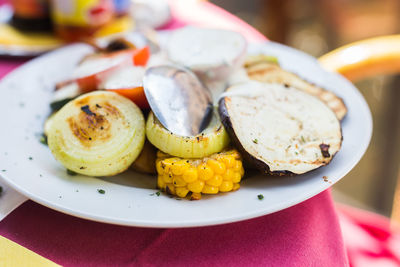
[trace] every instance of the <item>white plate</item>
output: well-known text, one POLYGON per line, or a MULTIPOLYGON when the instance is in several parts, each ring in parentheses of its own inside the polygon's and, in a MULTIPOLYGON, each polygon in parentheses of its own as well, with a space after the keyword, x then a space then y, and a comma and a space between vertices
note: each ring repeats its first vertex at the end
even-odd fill
POLYGON ((277 56, 282 67, 299 74, 308 80, 331 90, 343 98, 348 108, 348 114, 342 123, 344 140, 342 148, 329 165, 304 175, 293 177, 270 178, 259 175, 243 180, 240 191, 205 197, 200 201, 177 200, 162 194, 158 197, 155 193, 156 178, 129 172, 110 178, 99 178, 67 175, 65 169, 54 160, 48 148, 39 142, 39 136, 43 131, 43 123, 50 110, 49 105, 54 83, 68 77, 75 65, 90 49, 84 45, 69 46, 47 54, 30 62, 8 75, 0 84, 0 174, 9 185, 32 200, 56 210, 79 217, 109 223, 134 226, 155 227, 183 227, 222 224, 252 218, 281 210, 301 202, 327 189, 350 171, 362 157, 369 143, 372 130, 371 114, 365 101, 359 92, 350 82, 338 75, 323 71, 314 58, 290 48, 271 42, 264 44, 250 46, 251 52, 260 52, 277 56), (260 194, 265 195, 262 201, 256 197, 260 194), (98 193, 98 189, 105 189, 105 194, 98 193), (329 181, 324 181, 323 176, 327 177, 329 181))

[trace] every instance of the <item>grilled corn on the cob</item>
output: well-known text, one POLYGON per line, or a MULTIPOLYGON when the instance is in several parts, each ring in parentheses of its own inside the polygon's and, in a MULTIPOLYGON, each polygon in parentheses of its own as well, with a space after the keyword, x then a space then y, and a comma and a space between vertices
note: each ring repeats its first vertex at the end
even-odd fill
POLYGON ((240 155, 236 150, 232 149, 200 159, 187 159, 170 156, 160 151, 157 154, 156 167, 158 175, 157 184, 158 188, 170 194, 183 198, 189 195, 191 199, 196 200, 201 198, 201 194, 216 194, 219 192, 226 192, 238 190, 240 187, 239 183, 244 173, 242 162, 240 155))

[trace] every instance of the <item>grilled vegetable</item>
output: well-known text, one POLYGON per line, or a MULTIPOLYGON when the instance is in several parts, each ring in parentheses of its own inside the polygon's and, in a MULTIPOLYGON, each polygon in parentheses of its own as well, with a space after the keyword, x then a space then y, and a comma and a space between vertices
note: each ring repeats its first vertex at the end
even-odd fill
POLYGON ((66 104, 73 99, 77 97, 82 93, 80 89, 78 84, 75 82, 67 82, 61 87, 57 88, 53 95, 53 98, 51 103, 50 104, 51 110, 56 111, 60 109, 66 104))
POLYGON ((113 72, 110 76, 105 79, 99 87, 102 89, 115 92, 128 98, 141 108, 146 109, 150 107, 148 103, 142 86, 143 84, 143 77, 145 72, 145 68, 140 66, 127 66, 113 72))
POLYGON ((157 150, 151 143, 146 140, 144 144, 143 148, 140 154, 131 166, 131 170, 132 169, 141 173, 156 174, 156 169, 155 165, 157 150))
POLYGON ((161 123, 157 120, 152 112, 149 113, 146 125, 146 134, 149 141, 161 151, 173 156, 185 158, 200 158, 208 156, 214 153, 221 152, 229 143, 229 138, 217 115, 215 112, 208 127, 200 134, 196 136, 186 137, 174 134, 161 125, 161 123))
POLYGON ((87 57, 83 60, 75 70, 73 74, 73 78, 78 84, 83 92, 87 92, 92 91, 97 89, 102 80, 119 67, 126 65, 132 65, 132 56, 136 49, 131 49, 110 53, 106 53, 94 54, 87 57))
POLYGON ((252 66, 264 63, 274 64, 278 66, 279 66, 279 62, 277 57, 268 55, 260 54, 256 55, 248 55, 245 60, 244 65, 245 68, 248 68, 252 66))
POLYGON ((244 172, 240 155, 236 150, 232 149, 200 159, 189 159, 173 157, 158 151, 156 164, 158 176, 157 182, 158 188, 170 194, 180 197, 185 197, 190 195, 191 199, 200 199, 202 194, 216 194, 219 192, 227 192, 236 190, 240 188, 239 182, 243 176, 244 172))
POLYGON ((44 134, 47 138, 48 136, 48 135, 53 124, 54 118, 56 113, 54 113, 50 115, 46 120, 44 124, 44 134))
POLYGON ((145 128, 143 115, 138 107, 129 100, 115 93, 102 91, 95 91, 81 96, 71 101, 55 114, 48 132, 48 141, 49 147, 55 158, 68 169, 81 174, 93 176, 109 176, 117 174, 128 168, 137 157, 142 149, 145 137, 145 128))
POLYGON ((316 97, 317 97, 331 108, 335 113, 338 119, 341 121, 347 112, 347 109, 342 99, 337 96, 333 93, 306 81, 294 74, 284 70, 277 65, 276 63, 263 60, 256 62, 256 60, 249 60, 245 66, 248 74, 249 78, 260 82, 273 83, 277 83, 293 87, 316 97))
POLYGON ((120 37, 110 41, 107 45, 104 50, 107 52, 112 52, 129 49, 134 49, 136 48, 135 44, 131 42, 124 37, 120 37))
POLYGON ((302 174, 329 163, 340 148, 342 139, 340 123, 331 109, 318 99, 297 89, 279 84, 272 84, 251 81, 230 87, 220 100, 219 109, 222 122, 244 158, 251 162, 264 173, 279 175, 288 174, 302 174))
POLYGON ((76 69, 74 72, 73 77, 76 81, 83 92, 89 92, 98 89, 99 84, 114 71, 120 67, 127 66, 145 66, 150 56, 150 51, 148 46, 138 49, 130 49, 109 53, 103 53, 91 55, 85 58, 76 69))
POLYGON ((236 32, 227 30, 199 28, 190 26, 174 31, 171 35, 167 48, 167 54, 172 61, 178 64, 186 66, 195 72, 205 82, 212 80, 222 80, 228 77, 234 69, 242 65, 245 55, 247 44, 245 38, 240 34, 236 32))
POLYGON ((136 49, 133 53, 133 64, 136 66, 146 66, 147 63, 150 57, 150 48, 147 46, 144 47, 140 49, 136 49))

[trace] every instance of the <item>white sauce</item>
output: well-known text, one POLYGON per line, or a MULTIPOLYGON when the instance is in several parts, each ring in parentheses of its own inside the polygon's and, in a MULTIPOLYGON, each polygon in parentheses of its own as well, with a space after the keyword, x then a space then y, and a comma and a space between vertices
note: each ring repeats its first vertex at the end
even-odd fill
POLYGON ((220 66, 232 66, 236 64, 239 58, 241 58, 244 54, 247 46, 246 41, 242 35, 236 32, 224 30, 199 28, 189 26, 174 32, 171 36, 167 49, 168 54, 170 59, 175 62, 193 69, 200 69, 204 70, 220 66))

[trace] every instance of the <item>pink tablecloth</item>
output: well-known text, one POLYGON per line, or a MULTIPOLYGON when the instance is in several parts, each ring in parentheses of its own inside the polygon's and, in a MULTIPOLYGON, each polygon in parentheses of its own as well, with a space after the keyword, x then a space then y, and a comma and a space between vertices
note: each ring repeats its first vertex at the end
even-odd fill
POLYGON ((49 209, 29 201, 20 207, 0 223, 0 235, 10 239, 61 265, 70 266, 201 266, 348 266, 338 221, 329 192, 325 192, 309 200, 281 212, 242 222, 218 226, 181 229, 151 229, 110 225, 78 219, 49 209))
MULTIPOLYGON (((152 265, 159 266, 277 266, 347 266, 348 264, 337 216, 328 190, 308 200, 288 209, 273 214, 242 222, 218 226, 182 229, 151 229, 110 225, 88 221, 59 213, 30 201, 23 204, 0 223, 0 235, 8 238, 59 264, 66 266, 148 266, 152 265)), ((266 40, 258 32, 235 17, 208 3, 202 3, 195 10, 181 7, 190 1, 171 1, 175 20, 168 26, 177 27, 186 23, 212 25, 227 28, 233 28, 244 33, 249 40, 256 41, 266 40)), ((20 61, 0 60, 0 77, 19 65, 20 61)))

